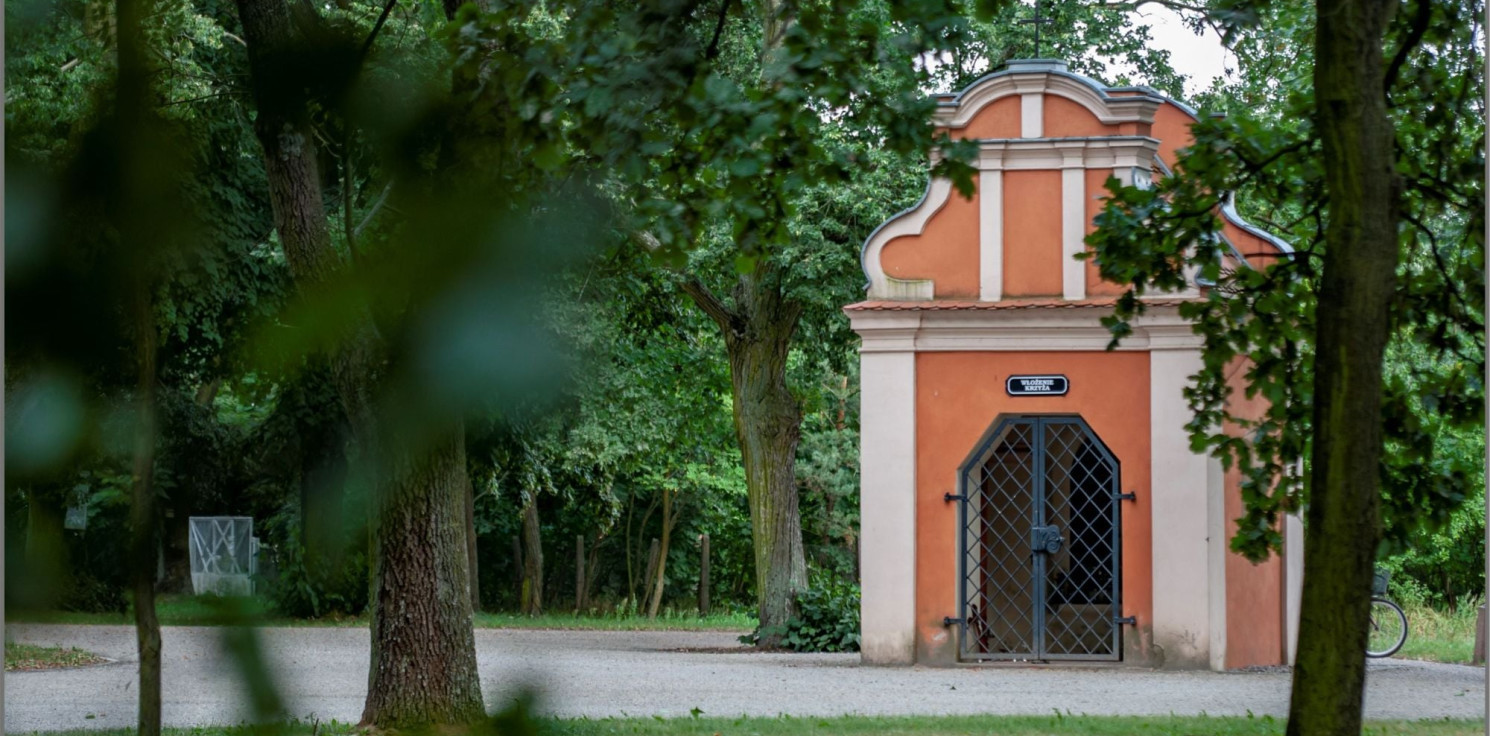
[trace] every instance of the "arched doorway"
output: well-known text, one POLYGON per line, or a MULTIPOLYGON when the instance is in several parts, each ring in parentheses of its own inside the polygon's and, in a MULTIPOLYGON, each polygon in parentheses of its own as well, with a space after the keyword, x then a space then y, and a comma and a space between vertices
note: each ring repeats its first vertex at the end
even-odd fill
POLYGON ((959 472, 959 560, 961 639, 960 658, 972 660, 1121 660, 1120 465, 1102 441, 1079 416, 1014 416, 1000 419, 975 448, 959 472))

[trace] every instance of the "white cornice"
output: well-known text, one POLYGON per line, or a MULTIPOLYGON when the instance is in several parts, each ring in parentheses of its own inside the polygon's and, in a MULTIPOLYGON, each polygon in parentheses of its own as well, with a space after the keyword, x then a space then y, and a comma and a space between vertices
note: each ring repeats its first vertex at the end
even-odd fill
MULTIPOLYGON (((852 327, 862 338, 861 352, 1032 351, 1106 351, 1112 335, 1100 322, 1110 309, 1090 307, 994 310, 943 310, 903 311, 855 310, 849 312, 852 327)), ((1175 306, 1150 306, 1145 314, 1132 322, 1133 334, 1121 341, 1116 351, 1139 351, 1195 349, 1203 345, 1203 338, 1192 331, 1190 322, 1180 317, 1175 306)))
POLYGON ((1159 140, 1144 136, 1110 136, 1079 138, 991 139, 980 140, 977 167, 981 170, 1036 170, 1070 168, 1146 168, 1151 166, 1159 145, 1159 140))

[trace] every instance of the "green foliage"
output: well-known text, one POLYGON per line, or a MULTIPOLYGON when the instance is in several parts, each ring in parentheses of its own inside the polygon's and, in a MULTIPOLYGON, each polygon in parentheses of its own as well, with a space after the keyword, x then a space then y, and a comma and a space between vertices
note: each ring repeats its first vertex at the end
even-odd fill
MULTIPOLYGON (((1140 298, 1174 292, 1194 279, 1211 286, 1200 301, 1180 307, 1205 339, 1204 366, 1185 393, 1195 418, 1188 426, 1193 446, 1243 470, 1245 512, 1231 547, 1253 559, 1264 557, 1280 543, 1280 517, 1307 503, 1301 464, 1308 455, 1312 401, 1314 312, 1324 254, 1325 206, 1309 59, 1313 17, 1306 6, 1267 6, 1268 30, 1236 27, 1243 72, 1237 83, 1211 90, 1204 99, 1228 113, 1224 120, 1204 115, 1192 130, 1196 143, 1165 164, 1177 175, 1161 177, 1152 188, 1116 187, 1089 240, 1104 278, 1130 287, 1107 323, 1119 341, 1145 308, 1140 298), (1251 267, 1221 268, 1225 245, 1217 212, 1235 196, 1243 212, 1291 242, 1297 253, 1258 260, 1251 267), (1244 405, 1262 399, 1266 410, 1250 415, 1244 405)), ((1464 296, 1483 293, 1483 176, 1483 159, 1473 142, 1483 139, 1483 60, 1470 27, 1452 19, 1473 8, 1426 3, 1428 44, 1418 46, 1402 13, 1388 45, 1401 44, 1388 94, 1397 130, 1403 228, 1382 414, 1384 434, 1382 516, 1389 549, 1422 543, 1420 529, 1440 528, 1482 483, 1476 428, 1482 421, 1484 347, 1481 299, 1464 296)))
POLYGON ((1467 497, 1462 505, 1451 513, 1447 524, 1414 534, 1414 543, 1385 558, 1380 564, 1392 573, 1391 596, 1402 603, 1429 606, 1439 610, 1457 611, 1484 601, 1485 583, 1483 541, 1485 537, 1484 518, 1484 499, 1482 490, 1467 497))
POLYGON ((300 511, 294 508, 289 508, 268 520, 261 533, 279 542, 274 559, 277 575, 272 579, 260 582, 267 587, 266 595, 273 603, 275 611, 281 615, 296 618, 360 616, 367 607, 369 591, 368 580, 369 572, 365 553, 354 547, 337 555, 308 559, 301 538, 300 511))
MULTIPOLYGON (((811 652, 857 652, 860 646, 860 620, 861 602, 859 586, 836 576, 819 574, 814 576, 810 587, 796 596, 797 615, 790 619, 779 633, 781 646, 794 651, 811 652)), ((753 633, 741 637, 742 642, 754 644, 773 632, 758 627, 753 633)))
POLYGON ((1401 604, 1408 621, 1409 635, 1401 650, 1393 656, 1397 658, 1464 664, 1472 664, 1475 640, 1475 626, 1478 615, 1478 604, 1482 599, 1466 599, 1457 608, 1447 611, 1433 606, 1402 602, 1406 597, 1397 597, 1398 586, 1394 582, 1390 597, 1401 604))

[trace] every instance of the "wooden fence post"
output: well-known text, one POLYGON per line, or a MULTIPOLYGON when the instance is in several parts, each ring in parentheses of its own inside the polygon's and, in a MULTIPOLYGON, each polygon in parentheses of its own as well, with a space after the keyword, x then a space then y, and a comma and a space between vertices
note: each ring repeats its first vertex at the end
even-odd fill
POLYGON ((710 544, 708 533, 700 536, 700 551, 701 557, 698 595, 699 617, 707 617, 710 610, 710 544))

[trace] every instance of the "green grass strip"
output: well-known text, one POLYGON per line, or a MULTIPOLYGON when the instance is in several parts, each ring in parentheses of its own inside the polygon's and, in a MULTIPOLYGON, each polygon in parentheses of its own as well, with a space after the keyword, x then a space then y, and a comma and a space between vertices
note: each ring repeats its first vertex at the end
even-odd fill
MULTIPOLYGON (((632 613, 610 613, 596 612, 592 614, 555 613, 532 617, 511 613, 477 613, 474 619, 476 628, 647 631, 750 631, 756 627, 755 617, 743 613, 721 614, 699 617, 694 611, 675 611, 670 609, 662 612, 654 619, 632 613)), ((157 603, 157 614, 163 626, 209 626, 245 623, 269 627, 366 627, 368 622, 367 616, 302 619, 276 615, 268 602, 260 598, 234 600, 229 610, 221 602, 209 597, 187 596, 163 596, 157 603), (232 611, 231 619, 224 618, 225 609, 232 611)), ((13 623, 134 625, 130 613, 87 613, 52 611, 7 611, 7 621, 13 623)))
POLYGON ((27 671, 78 667, 104 663, 105 659, 87 651, 71 647, 65 648, 40 646, 7 641, 4 645, 5 651, 5 671, 27 671))

